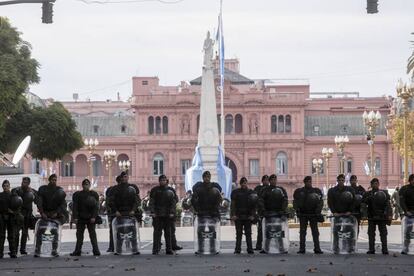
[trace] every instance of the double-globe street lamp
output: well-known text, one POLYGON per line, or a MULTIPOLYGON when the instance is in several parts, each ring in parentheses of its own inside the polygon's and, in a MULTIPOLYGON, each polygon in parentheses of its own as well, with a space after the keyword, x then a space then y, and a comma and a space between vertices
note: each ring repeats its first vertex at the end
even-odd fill
POLYGON ((336 136, 334 139, 334 141, 338 150, 339 164, 339 174, 344 174, 345 172, 345 168, 344 163, 345 160, 344 149, 347 143, 349 143, 349 139, 348 136, 336 136))
POLYGON ((363 116, 363 122, 368 131, 368 135, 367 137, 368 143, 370 147, 370 174, 371 178, 375 176, 375 172, 374 151, 374 142, 375 138, 376 130, 379 125, 381 119, 381 115, 379 111, 375 112, 372 109, 370 112, 364 111, 363 116))
POLYGON ((99 144, 99 142, 97 138, 94 139, 90 138, 89 140, 86 138, 85 137, 84 144, 88 150, 89 154, 88 163, 89 161, 89 178, 92 183, 93 171, 93 163, 94 159, 95 159, 93 155, 96 149, 96 148, 99 144))
POLYGON ((116 151, 114 150, 105 150, 104 152, 104 156, 105 166, 108 171, 108 187, 111 186, 112 182, 112 166, 115 160, 116 156, 116 151))
POLYGON ((326 186, 329 187, 329 159, 332 158, 334 150, 332 149, 334 148, 323 148, 322 151, 322 156, 325 161, 326 177, 326 186))
POLYGON ((316 158, 312 160, 313 167, 315 170, 316 180, 316 184, 319 189, 319 175, 321 171, 321 169, 323 165, 323 160, 321 159, 316 159, 316 158))
POLYGON ((404 184, 408 182, 408 157, 407 134, 407 120, 409 112, 409 104, 412 99, 413 99, 414 95, 414 82, 411 82, 411 84, 404 84, 401 79, 400 79, 397 84, 396 91, 397 89, 397 95, 401 100, 402 105, 403 109, 401 113, 403 117, 403 133, 404 137, 403 138, 404 160, 404 184))

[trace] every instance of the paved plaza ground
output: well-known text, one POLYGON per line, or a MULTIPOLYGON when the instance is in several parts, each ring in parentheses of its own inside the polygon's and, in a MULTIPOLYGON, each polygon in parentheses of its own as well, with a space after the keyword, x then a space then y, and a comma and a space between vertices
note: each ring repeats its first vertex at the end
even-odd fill
MULTIPOLYGON (((0 275, 144 275, 210 275, 214 274, 227 275, 307 275, 311 274, 322 275, 414 275, 414 256, 408 256, 400 255, 401 231, 399 225, 389 226, 389 243, 390 255, 384 256, 380 254, 372 255, 366 255, 367 245, 366 225, 362 227, 358 244, 358 254, 350 255, 334 255, 330 249, 330 227, 320 227, 321 237, 321 245, 325 254, 315 256, 312 252, 312 243, 308 242, 306 255, 297 255, 298 245, 298 228, 290 228, 290 235, 291 245, 288 255, 264 255, 257 253, 252 256, 245 254, 233 255, 235 228, 231 226, 223 226, 221 231, 222 241, 222 247, 221 254, 214 256, 196 256, 193 252, 193 227, 177 227, 177 238, 184 249, 173 256, 160 255, 156 256, 151 255, 152 243, 152 227, 140 229, 141 239, 141 256, 114 256, 105 252, 108 245, 108 229, 98 229, 99 245, 103 255, 99 257, 91 256, 91 248, 86 234, 86 241, 84 247, 84 257, 70 257, 69 254, 75 246, 75 230, 64 229, 61 256, 57 258, 33 258, 32 254, 33 250, 32 235, 28 248, 30 255, 14 259, 6 258, 0 261, 0 275)), ((379 243, 377 251, 380 252, 379 243)), ((254 226, 254 236, 256 231, 254 226)))

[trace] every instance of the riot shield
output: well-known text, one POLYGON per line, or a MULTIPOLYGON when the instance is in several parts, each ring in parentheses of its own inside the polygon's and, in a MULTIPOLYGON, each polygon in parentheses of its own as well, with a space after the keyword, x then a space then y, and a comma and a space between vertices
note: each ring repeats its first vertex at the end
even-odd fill
POLYGON ((286 216, 273 216, 269 217, 265 217, 262 221, 262 227, 264 242, 263 250, 267 253, 274 254, 279 254, 288 253, 289 247, 289 237, 288 220, 286 216))
POLYGON ((197 216, 194 220, 194 246, 196 254, 205 255, 218 254, 220 250, 220 221, 218 218, 206 217, 201 217, 197 216))
POLYGON ((153 219, 150 213, 146 211, 143 214, 142 223, 142 227, 152 227, 153 219))
POLYGON ((59 255, 62 230, 61 224, 57 221, 53 220, 49 220, 39 219, 35 226, 35 240, 34 244, 35 250, 34 255, 40 257, 55 257, 59 255))
POLYGON ((348 216, 337 216, 331 218, 331 237, 332 249, 334 254, 351 254, 356 252, 358 227, 357 219, 354 216, 350 215, 348 216))
POLYGON ((181 214, 181 226, 192 226, 193 224, 193 216, 192 212, 188 210, 183 210, 181 214))
POLYGON ((414 216, 408 217, 410 216, 404 216, 401 222, 402 234, 402 252, 406 253, 407 254, 414 255, 414 216))
POLYGON ((126 255, 139 254, 140 244, 138 223, 134 217, 124 216, 122 217, 117 217, 113 219, 112 223, 114 246, 114 250, 115 254, 120 255, 126 255))

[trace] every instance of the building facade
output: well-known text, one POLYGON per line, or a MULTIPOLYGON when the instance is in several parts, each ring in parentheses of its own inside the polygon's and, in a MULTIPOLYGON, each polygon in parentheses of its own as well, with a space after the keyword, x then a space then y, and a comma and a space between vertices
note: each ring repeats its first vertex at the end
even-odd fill
MULTIPOLYGON (((310 84, 305 80, 252 80, 240 74, 238 60, 226 60, 224 96, 225 142, 226 162, 233 172, 233 182, 246 175, 252 187, 260 183, 261 175, 277 173, 279 184, 286 188, 291 197, 295 188, 302 186, 304 176, 313 174, 312 159, 321 157, 322 147, 332 147, 335 151, 327 169, 324 164, 317 184, 314 178, 314 185, 321 187, 335 184, 339 166, 339 158, 334 141, 335 135, 348 135, 350 141, 345 148, 345 173, 358 175, 360 185, 368 186, 370 177, 365 174, 364 167, 365 162, 370 162, 370 153, 362 117, 363 111, 377 110, 383 115, 376 132, 374 151, 376 175, 383 186, 394 187, 402 184, 402 159, 393 147, 386 128, 387 117, 391 111, 392 101, 391 97, 379 97, 361 98, 358 93, 342 94, 330 93, 314 95, 310 91, 310 84)), ((158 77, 132 77, 132 93, 129 102, 112 101, 102 102, 62 102, 76 121, 78 129, 85 138, 96 138, 100 141, 93 155, 92 168, 97 185, 96 189, 102 191, 115 181, 109 178, 103 155, 104 150, 116 149, 116 161, 112 168, 112 177, 120 172, 118 161, 130 160, 131 183, 137 183, 143 196, 157 183, 159 174, 166 174, 180 195, 184 194, 184 173, 191 165, 197 140, 201 85, 201 76, 189 82, 182 82, 177 86, 160 86, 158 77)), ((50 165, 50 169, 59 175, 59 183, 71 192, 79 188, 82 179, 89 175, 89 162, 90 154, 87 149, 83 148, 50 165)), ((32 172, 41 171, 40 167, 46 165, 35 160, 27 160, 24 171, 32 172)), ((220 96, 217 91, 217 114, 220 113, 220 96)))

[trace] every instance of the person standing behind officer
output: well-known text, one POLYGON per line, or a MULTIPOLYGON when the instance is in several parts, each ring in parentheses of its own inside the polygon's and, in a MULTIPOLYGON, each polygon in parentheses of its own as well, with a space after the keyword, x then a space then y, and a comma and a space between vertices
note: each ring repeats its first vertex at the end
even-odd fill
POLYGON ((258 196, 254 191, 248 188, 247 184, 248 180, 243 176, 240 180, 240 187, 232 191, 231 196, 231 219, 235 222, 236 234, 236 244, 234 254, 241 254, 241 245, 242 241, 243 229, 246 238, 247 252, 249 254, 254 254, 252 243, 252 238, 251 234, 252 230, 252 222, 254 218, 255 212, 256 207, 252 204, 257 202, 252 202, 253 198, 252 194, 258 196))
MULTIPOLYGON (((115 217, 115 212, 110 208, 111 202, 110 204, 110 199, 112 195, 112 189, 116 186, 110 186, 105 192, 106 202, 107 214, 108 218, 109 230, 109 246, 106 252, 111 253, 109 252, 114 252, 114 246, 113 233, 112 222, 115 217)), ((116 185, 120 184, 121 180, 121 176, 117 176, 116 179, 116 185)))
POLYGON ((15 243, 16 241, 16 250, 19 246, 19 241, 20 231, 21 229, 20 253, 22 255, 27 255, 26 249, 26 245, 28 238, 28 229, 35 229, 35 223, 36 219, 33 214, 33 203, 38 204, 39 200, 36 190, 32 189, 30 186, 31 179, 28 177, 23 177, 22 180, 21 186, 17 187, 12 190, 12 194, 15 194, 21 197, 23 201, 23 204, 21 209, 21 213, 23 217, 23 221, 19 228, 16 232, 15 243))
POLYGON ((387 190, 380 190, 379 187, 380 186, 378 178, 373 178, 370 183, 371 185, 371 190, 365 193, 362 200, 362 204, 367 205, 368 215, 368 226, 369 248, 367 254, 375 254, 375 242, 376 228, 377 224, 380 233, 380 237, 382 245, 382 254, 388 255, 387 240, 387 229, 386 225, 391 225, 392 215, 392 211, 390 201, 390 197, 387 190))
MULTIPOLYGON (((414 216, 414 174, 411 174, 408 179, 409 184, 402 186, 399 192, 400 200, 400 204, 405 216, 411 218, 414 216)), ((411 241, 411 237, 409 236, 408 237, 404 237, 404 247, 401 253, 402 254, 407 254, 408 252, 408 247, 411 241)), ((408 227, 407 226, 406 232, 408 236, 413 231, 413 227, 412 225, 408 227)))
POLYGON ((358 224, 358 233, 359 231, 361 220, 361 205, 362 199, 366 191, 365 190, 361 185, 358 185, 357 175, 352 175, 350 178, 350 182, 351 186, 354 190, 355 194, 355 204, 354 206, 355 208, 353 212, 355 217, 356 217, 358 224))
MULTIPOLYGON (((39 201, 38 208, 40 213, 43 220, 52 220, 58 222, 59 224, 63 224, 68 221, 68 216, 66 199, 66 195, 64 191, 61 187, 57 186, 57 178, 56 174, 53 174, 48 177, 49 183, 40 187, 38 191, 39 201)), ((42 241, 42 236, 47 229, 43 229, 43 230, 36 233, 36 245, 34 257, 39 257, 42 241)), ((58 243, 58 233, 53 233, 55 238, 52 242, 52 256, 57 257, 59 256, 57 251, 58 243)))
MULTIPOLYGON (((270 185, 266 186, 262 191, 261 196, 264 203, 260 206, 262 209, 260 212, 264 218, 270 218, 276 216, 286 216, 287 214, 286 212, 288 204, 288 196, 286 190, 282 187, 277 185, 277 176, 273 173, 269 178, 270 185)), ((287 253, 283 247, 283 242, 279 240, 280 252, 287 253)), ((259 252, 266 255, 268 253, 264 250, 259 252)))
POLYGON ((23 201, 20 197, 11 193, 10 182, 7 180, 3 180, 2 186, 3 192, 0 193, 0 259, 3 258, 4 244, 7 231, 7 237, 9 245, 9 252, 10 258, 17 258, 17 245, 15 241, 17 230, 18 232, 18 225, 19 217, 21 216, 20 211, 21 206, 23 201))
MULTIPOLYGON (((263 207, 260 206, 263 205, 262 193, 263 189, 269 186, 269 177, 268 175, 264 175, 261 180, 261 184, 255 187, 254 190, 258 196, 258 200, 257 209, 259 210, 263 210, 263 207)), ((260 251, 262 250, 263 235, 262 228, 262 222, 263 218, 262 214, 258 213, 257 224, 257 237, 255 250, 260 251)))
POLYGON ((293 207, 296 211, 300 224, 300 248, 298 254, 306 254, 306 234, 307 228, 308 222, 311 229, 314 246, 314 254, 323 254, 319 242, 319 237, 318 222, 323 222, 323 217, 321 213, 323 206, 323 195, 320 189, 312 187, 312 176, 306 176, 303 181, 304 183, 304 187, 296 189, 293 196, 294 198, 293 207))
POLYGON ((87 228, 92 246, 94 256, 100 256, 95 228, 96 228, 96 217, 98 216, 99 204, 99 196, 97 192, 90 190, 91 185, 89 179, 84 179, 82 182, 83 191, 78 191, 73 194, 73 211, 74 221, 76 225, 76 246, 74 251, 69 255, 74 256, 81 256, 85 228, 87 228))
MULTIPOLYGON (((175 221, 173 221, 173 223, 171 225, 171 232, 172 250, 174 251, 178 251, 183 249, 182 247, 177 244, 176 233, 176 228, 175 221)), ((174 197, 177 205, 178 201, 179 203, 179 199, 178 197, 175 189, 170 185, 169 184, 169 179, 167 178, 168 189, 172 191, 174 193, 174 197)))
POLYGON ((153 225, 154 229, 153 236, 153 244, 152 255, 158 255, 160 251, 161 247, 161 235, 164 230, 164 237, 166 245, 166 255, 173 255, 174 253, 172 250, 172 225, 175 219, 176 206, 176 202, 175 193, 171 190, 168 187, 167 177, 164 175, 159 175, 159 185, 151 189, 150 196, 150 201, 149 205, 151 214, 153 218, 153 225))

